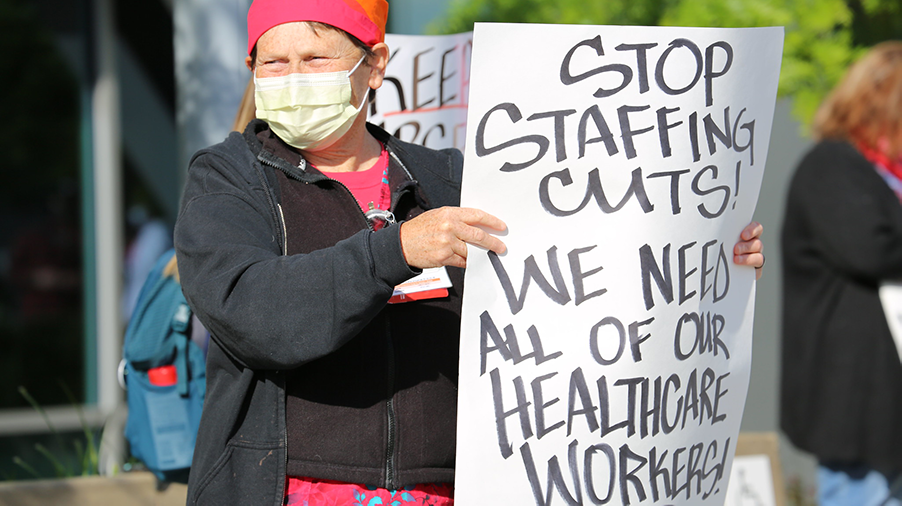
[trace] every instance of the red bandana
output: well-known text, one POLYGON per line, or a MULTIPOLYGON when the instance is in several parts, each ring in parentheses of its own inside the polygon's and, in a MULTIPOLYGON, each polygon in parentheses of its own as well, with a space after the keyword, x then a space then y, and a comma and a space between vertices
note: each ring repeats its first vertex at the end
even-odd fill
POLYGON ((248 54, 250 54, 260 36, 272 27, 289 22, 304 21, 312 21, 325 23, 341 29, 355 36, 370 47, 384 40, 388 11, 388 3, 384 0, 254 0, 248 12, 247 22, 248 30, 248 54))

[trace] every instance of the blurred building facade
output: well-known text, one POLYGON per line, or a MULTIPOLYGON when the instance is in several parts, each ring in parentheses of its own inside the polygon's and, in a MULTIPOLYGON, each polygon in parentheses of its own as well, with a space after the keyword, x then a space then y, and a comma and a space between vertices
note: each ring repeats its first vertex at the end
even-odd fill
MULTIPOLYGON (((20 55, 3 80, 3 111, 9 115, 0 156, 6 177, 0 209, 0 371, 0 456, 19 456, 40 475, 53 464, 35 453, 34 443, 44 444, 52 454, 65 454, 68 448, 51 448, 48 423, 29 403, 41 405, 53 429, 63 434, 82 432, 85 426, 98 428, 122 407, 123 395, 115 380, 124 323, 120 309, 124 256, 134 229, 126 226, 124 208, 136 208, 170 226, 174 221, 181 179, 176 164, 175 90, 172 36, 172 3, 167 1, 131 2, 108 0, 6 0, 0 4, 1 42, 10 54, 20 55)), ((0 477, 30 477, 24 466, 12 467, 10 457, 0 459, 0 477)))
MULTIPOLYGON (((157 236, 170 235, 190 154, 227 136, 249 75, 244 65, 246 32, 245 15, 252 0, 147 0, 5 0, 0 3, 0 41, 11 55, 28 55, 2 81, 3 110, 9 114, 0 157, 7 178, 0 201, 0 457, 0 479, 33 477, 21 466, 13 465, 11 457, 19 456, 40 475, 54 475, 52 463, 34 450, 37 443, 62 456, 73 449, 57 440, 54 431, 77 438, 86 426, 116 432, 124 414, 124 394, 117 382, 117 371, 127 314, 126 283, 148 228, 157 236), (30 402, 40 405, 52 428, 30 402)), ((393 0, 389 30, 415 34, 445 9, 447 1, 393 0)), ((117 453, 122 441, 105 441, 106 453, 117 453)), ((120 463, 115 459, 100 463, 110 471, 120 463)))

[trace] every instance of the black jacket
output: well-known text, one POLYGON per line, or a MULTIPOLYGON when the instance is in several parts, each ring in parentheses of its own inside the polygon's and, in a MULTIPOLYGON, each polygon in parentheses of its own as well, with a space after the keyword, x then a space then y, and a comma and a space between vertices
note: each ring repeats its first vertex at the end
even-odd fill
MULTIPOLYGON (((385 305, 395 285, 417 274, 404 262, 397 225, 374 232, 362 221, 328 219, 335 214, 363 217, 348 190, 304 164, 278 156, 256 137, 267 125, 255 120, 242 135, 234 132, 223 143, 201 151, 192 159, 175 234, 183 292, 212 337, 207 362, 207 395, 189 481, 189 504, 281 504, 286 473, 398 488, 417 482, 453 481, 453 472, 461 271, 453 272, 452 298, 433 304, 385 305), (303 203, 284 210, 280 199, 289 185, 310 198, 309 215, 303 214, 303 203), (303 224, 309 234, 286 235, 286 223, 303 224)), ((427 208, 458 204, 462 157, 455 149, 440 152, 401 142, 369 124, 370 131, 385 144, 391 155, 390 180, 394 183, 392 201, 396 214, 407 218, 427 208)))
POLYGON ((805 156, 793 178, 789 192, 782 235, 783 261, 783 302, 781 427, 797 447, 813 453, 821 462, 862 463, 881 470, 902 471, 902 368, 877 294, 880 281, 902 277, 902 205, 873 166, 847 143, 822 141, 805 156))

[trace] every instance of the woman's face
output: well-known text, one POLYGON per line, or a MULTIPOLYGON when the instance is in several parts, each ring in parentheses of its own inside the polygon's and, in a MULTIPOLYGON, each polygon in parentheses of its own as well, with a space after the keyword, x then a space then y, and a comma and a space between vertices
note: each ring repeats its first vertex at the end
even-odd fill
MULTIPOLYGON (((249 56, 245 62, 251 70, 255 70, 257 78, 281 76, 293 73, 309 73, 332 72, 351 70, 363 56, 362 51, 357 47, 343 34, 337 31, 321 29, 316 33, 305 22, 294 22, 278 25, 268 30, 258 39, 255 62, 249 56)), ((370 87, 374 69, 364 61, 350 77, 353 91, 351 103, 358 104, 370 87)))

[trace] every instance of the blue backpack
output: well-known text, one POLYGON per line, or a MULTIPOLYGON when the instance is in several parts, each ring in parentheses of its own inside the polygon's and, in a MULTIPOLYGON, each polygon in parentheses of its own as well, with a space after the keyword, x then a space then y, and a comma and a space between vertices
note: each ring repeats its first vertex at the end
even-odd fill
POLYGON ((142 461, 161 481, 186 483, 191 462, 205 394, 205 354, 201 346, 191 340, 192 312, 185 299, 179 283, 174 250, 170 250, 161 256, 145 281, 126 331, 123 352, 124 383, 127 389, 128 414, 125 431, 132 455, 142 461))

